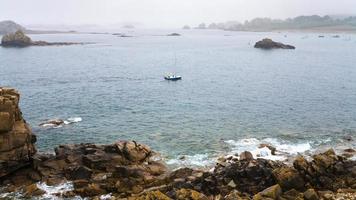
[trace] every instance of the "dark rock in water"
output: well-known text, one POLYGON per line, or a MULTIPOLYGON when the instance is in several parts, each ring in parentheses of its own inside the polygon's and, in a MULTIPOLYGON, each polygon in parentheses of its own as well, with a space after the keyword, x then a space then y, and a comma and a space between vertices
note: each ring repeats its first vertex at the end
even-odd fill
POLYGON ((19 30, 14 33, 10 33, 6 35, 3 36, 1 41, 1 45, 5 47, 24 47, 32 45, 32 41, 30 37, 26 36, 21 30, 19 30))
POLYGON ((15 90, 10 88, 6 88, 0 87, 0 178, 13 172, 20 168, 30 164, 31 158, 36 152, 36 149, 33 143, 37 140, 36 139, 29 126, 25 121, 22 116, 19 106, 20 94, 15 90))
POLYGON ((51 43, 43 41, 32 41, 30 37, 26 36, 23 31, 19 30, 14 33, 10 33, 6 35, 3 36, 1 42, 1 46, 6 47, 19 47, 38 46, 58 46, 69 45, 86 44, 84 43, 62 42, 55 42, 51 43))
POLYGON ((60 119, 52 119, 50 120, 49 120, 45 122, 39 124, 39 126, 46 127, 48 126, 57 127, 64 124, 64 120, 60 119))
POLYGON ((172 33, 170 34, 166 35, 168 36, 181 36, 181 34, 177 33, 172 33))
POLYGON ((266 38, 261 41, 258 41, 255 45, 254 47, 256 48, 267 49, 295 49, 295 47, 291 45, 286 45, 278 42, 274 42, 273 40, 266 38))

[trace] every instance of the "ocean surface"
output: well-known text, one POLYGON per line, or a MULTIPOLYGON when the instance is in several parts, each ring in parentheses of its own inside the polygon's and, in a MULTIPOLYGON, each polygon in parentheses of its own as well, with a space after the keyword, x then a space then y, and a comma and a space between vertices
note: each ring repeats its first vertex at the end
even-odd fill
POLYGON ((263 155, 257 148, 260 143, 270 143, 278 149, 292 154, 309 152, 324 147, 355 148, 356 126, 356 35, 340 34, 341 38, 333 38, 331 34, 324 34, 326 38, 319 38, 317 33, 261 33, 190 30, 126 30, 125 34, 135 37, 120 37, 110 34, 64 34, 30 35, 33 40, 80 42, 92 42, 96 44, 84 45, 13 48, 0 48, 0 85, 17 88, 21 94, 21 107, 24 117, 31 125, 38 139, 37 145, 41 151, 52 151, 56 145, 67 143, 112 143, 117 140, 134 140, 148 145, 161 154, 169 165, 209 165, 216 156, 248 150, 263 155), (252 48, 255 42, 266 37, 296 46, 296 50, 274 50, 268 51, 252 48), (40 123, 52 118, 75 118, 79 122, 56 128, 38 127, 40 123), (184 77, 181 81, 173 82, 165 81, 162 76, 171 72, 184 77), (164 36, 173 32, 179 32, 183 36, 175 37, 164 36), (345 137, 352 136, 354 141, 346 141, 345 137))

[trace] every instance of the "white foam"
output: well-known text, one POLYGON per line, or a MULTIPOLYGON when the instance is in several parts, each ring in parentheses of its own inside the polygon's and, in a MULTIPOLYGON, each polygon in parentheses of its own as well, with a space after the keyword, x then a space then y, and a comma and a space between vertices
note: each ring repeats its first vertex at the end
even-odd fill
POLYGON ((68 125, 67 124, 77 123, 82 121, 82 118, 80 117, 71 117, 64 121, 64 124, 68 125))
POLYGON ((100 196, 100 200, 110 200, 112 197, 111 192, 110 194, 102 195, 100 196))
MULTIPOLYGON (((62 194, 68 191, 74 190, 73 185, 71 182, 65 182, 65 183, 53 186, 50 186, 43 182, 41 183, 42 182, 38 183, 37 182, 37 187, 42 190, 46 192, 45 194, 38 198, 39 199, 45 199, 58 200, 62 199, 62 198, 55 195, 56 194, 62 194)), ((84 199, 78 196, 76 196, 70 199, 76 200, 80 200, 84 199)))
POLYGON ((169 165, 188 166, 198 166, 202 167, 209 166, 213 165, 215 163, 213 158, 209 157, 209 154, 198 154, 194 155, 188 155, 180 156, 177 158, 168 160, 166 163, 169 165))
POLYGON ((243 139, 235 141, 236 140, 231 140, 225 141, 231 148, 231 153, 236 154, 240 153, 244 151, 250 151, 255 158, 263 158, 273 160, 283 160, 287 159, 288 155, 295 155, 299 153, 303 153, 311 149, 311 145, 308 143, 290 143, 282 142, 276 139, 270 138, 259 140, 255 138, 251 138, 247 139, 243 139), (259 148, 259 144, 269 144, 277 149, 276 155, 272 155, 271 151, 267 147, 259 148))

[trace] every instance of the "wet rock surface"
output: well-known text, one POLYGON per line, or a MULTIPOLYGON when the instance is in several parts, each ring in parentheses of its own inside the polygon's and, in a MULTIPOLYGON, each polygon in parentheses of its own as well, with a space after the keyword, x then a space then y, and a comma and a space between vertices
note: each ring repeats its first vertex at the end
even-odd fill
POLYGON ((287 45, 282 43, 276 42, 268 38, 266 38, 262 40, 257 42, 256 43, 254 46, 255 48, 266 49, 295 49, 295 47, 291 45, 287 45))

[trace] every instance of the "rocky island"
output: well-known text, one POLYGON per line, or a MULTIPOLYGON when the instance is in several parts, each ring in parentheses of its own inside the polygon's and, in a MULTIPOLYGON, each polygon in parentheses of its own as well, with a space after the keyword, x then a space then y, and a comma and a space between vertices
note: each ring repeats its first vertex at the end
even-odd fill
POLYGON ((287 45, 282 43, 276 42, 268 38, 266 38, 262 40, 257 42, 256 43, 254 46, 255 48, 268 49, 295 49, 295 47, 291 45, 287 45))
POLYGON ((177 33, 172 33, 170 34, 166 35, 168 36, 181 36, 181 34, 177 33))
MULTIPOLYGON (((73 186, 69 190, 52 194, 61 199, 66 198, 70 199, 78 196, 91 199, 164 200, 176 199, 181 200, 189 199, 196 200, 263 200, 291 200, 346 199, 356 199, 356 161, 337 154, 331 149, 323 153, 313 155, 310 159, 299 155, 291 165, 278 161, 254 158, 250 152, 242 152, 238 155, 225 156, 218 159, 214 167, 209 171, 197 169, 185 168, 170 170, 160 158, 159 154, 143 144, 132 141, 118 141, 109 145, 85 144, 67 144, 56 147, 53 154, 37 152, 35 146, 36 138, 22 116, 19 106, 20 94, 14 89, 0 87, 0 187, 0 193, 10 195, 9 199, 21 197, 12 195, 19 195, 26 198, 33 198, 47 193, 39 186, 44 183, 50 186, 69 183, 73 186)), ((354 150, 349 148, 348 153, 355 154, 354 150)))
POLYGON ((32 39, 26 35, 24 33, 22 30, 19 30, 14 33, 10 33, 3 36, 1 42, 1 46, 6 47, 19 47, 38 46, 54 46, 71 45, 86 44, 84 43, 64 42, 51 42, 53 43, 42 41, 32 41, 32 39))

